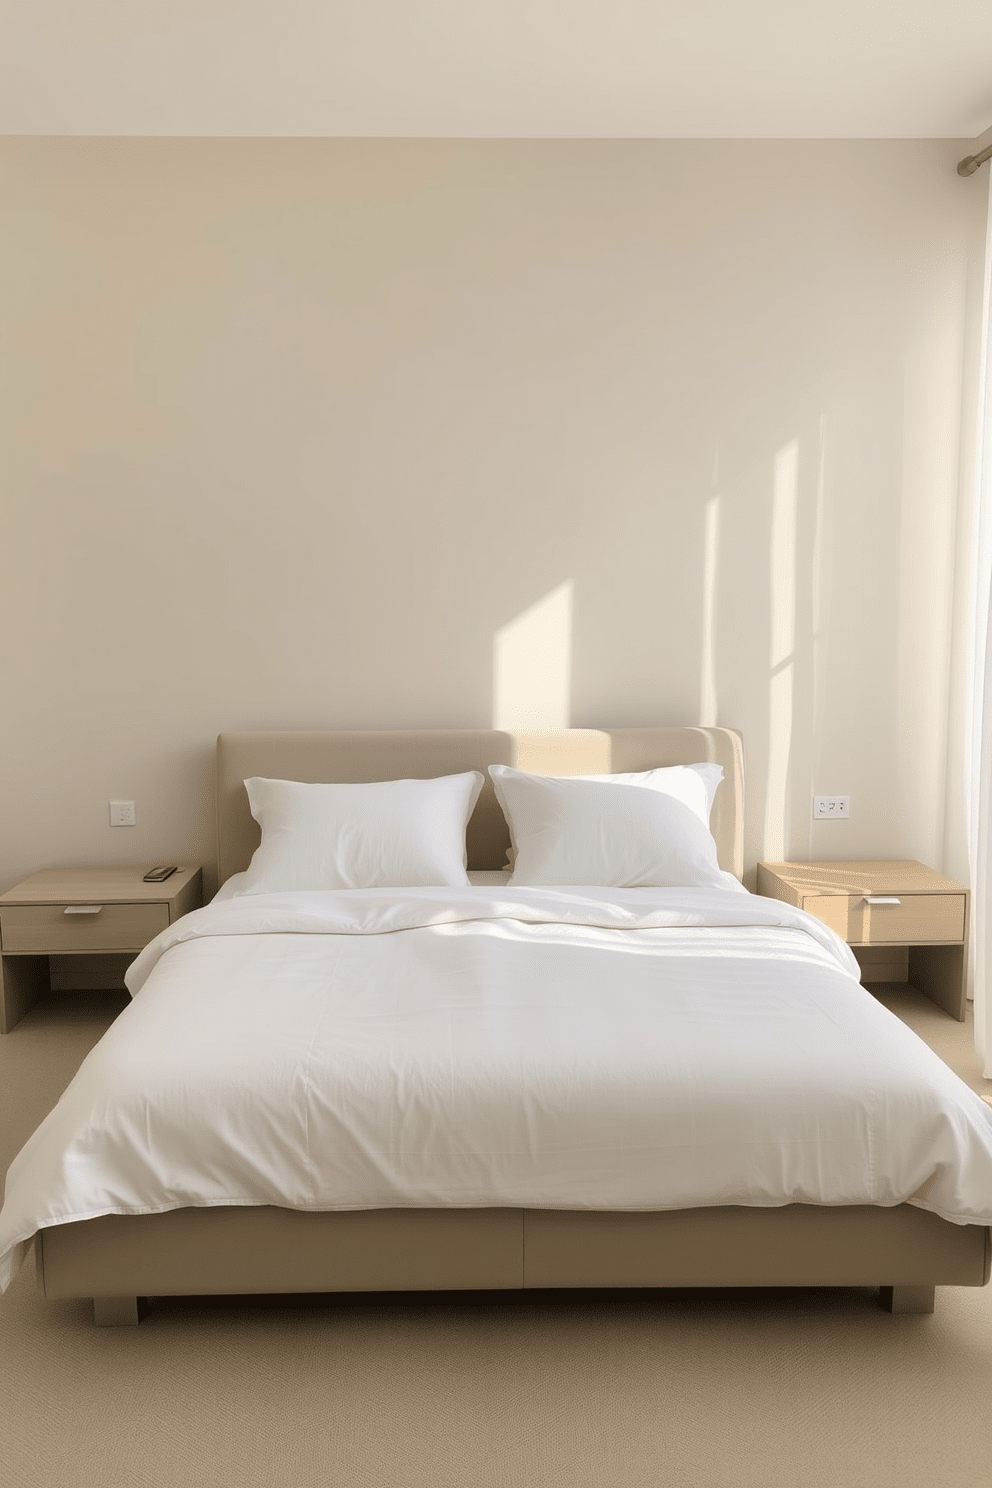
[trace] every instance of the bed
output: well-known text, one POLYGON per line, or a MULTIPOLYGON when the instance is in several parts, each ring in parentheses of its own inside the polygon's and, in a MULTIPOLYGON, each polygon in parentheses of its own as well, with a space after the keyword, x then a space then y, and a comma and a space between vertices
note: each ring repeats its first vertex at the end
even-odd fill
MULTIPOLYGON (((180 921, 190 935, 150 949, 145 983, 10 1172, 5 1253, 13 1266, 33 1244, 39 1286, 46 1298, 91 1297, 98 1324, 137 1324, 149 1297, 215 1294, 753 1286, 877 1287, 891 1311, 932 1312, 936 1285, 986 1285, 992 1253, 992 1113, 835 962, 842 952, 793 919, 802 912, 727 889, 708 923, 691 894, 663 909, 633 903, 628 889, 580 914, 576 892, 501 890, 510 839, 488 774, 467 829, 468 867, 488 882, 452 896, 426 889, 398 913, 382 892, 329 909, 322 903, 270 904, 262 926, 243 917, 259 908, 230 898, 180 921), (753 1022, 785 1049, 783 1085, 803 1081, 802 998, 806 993, 827 1043, 841 1003, 864 1035, 845 1073, 877 1084, 881 1077, 865 1051, 876 1036, 901 1040, 908 1063, 941 1086, 947 1107, 933 1116, 922 1146, 933 1149, 924 1178, 911 1142, 904 1141, 890 1164, 865 1125, 859 1090, 811 1119, 810 1152, 824 1151, 844 1128, 847 1172, 870 1163, 872 1202, 857 1202, 859 1175, 821 1191, 774 1129, 776 1093, 750 1103, 765 1145, 739 1158, 751 1187, 713 1166, 732 1161, 733 1142, 705 1138, 705 1113, 692 1115, 696 1157, 672 1142, 666 1160, 689 1203, 643 1186, 646 1115, 630 1093, 601 1096, 634 1124, 603 1159, 589 1160, 598 1128, 590 1116, 582 1164, 541 1136, 551 1100, 518 1093, 513 1160, 492 1163, 499 1177, 449 1152, 444 1177, 391 1171, 368 1122, 360 1138, 374 1178, 352 1173, 340 1190, 273 1191, 251 1145, 252 1121, 269 1122, 275 1147, 289 1118, 273 1104, 279 1077, 237 1071, 246 1118, 229 1142, 248 1176, 209 1174, 194 1203, 177 1177, 167 1192, 129 1191, 126 1174, 70 1217, 32 1196, 19 1226, 13 1211, 47 1161, 53 1173, 79 1161, 79 1135, 58 1139, 51 1130, 70 1122, 79 1079, 103 1090, 127 1065, 137 1105, 116 1135, 126 1145, 155 1147, 160 1169, 171 1134, 149 1114, 143 1079, 155 1086, 147 1046, 168 1044, 169 1024, 155 1016, 198 1031, 188 1056, 198 1087, 209 1088, 216 1072, 200 1048, 241 1047, 230 1035, 242 984, 257 1037, 256 1062, 287 1033, 295 998, 309 999, 327 970, 312 970, 296 991, 279 969, 303 958, 384 956, 390 987, 403 977, 403 946, 427 943, 437 953, 473 958, 486 935, 516 969, 538 955, 567 957, 586 1011, 562 1017, 562 987, 536 979, 525 1040, 505 1056, 501 1079, 544 1048, 545 1028, 577 1067, 592 1063, 624 1020, 607 1015, 575 967, 608 967, 621 940, 643 1009, 643 980, 699 957, 702 993, 666 1002, 665 1040, 706 1021, 706 1037, 720 1044, 719 1011, 730 1006, 729 965, 796 993, 777 1002, 758 988, 753 1022), (802 1201, 785 1200, 761 1175, 761 1163, 780 1166, 802 1201), (153 1022, 144 1043, 128 1042, 131 1014, 153 1022)), ((540 736, 489 731, 227 734, 217 744, 218 882, 228 885, 247 869, 260 839, 243 782, 252 777, 312 783, 427 779, 501 766, 553 777, 613 774, 705 762, 723 767, 710 821, 721 871, 741 876, 743 777, 741 739, 729 729, 569 730, 540 736)), ((479 1016, 452 1012, 451 1003, 422 1012, 450 1037, 449 1078, 454 1087, 479 1016)), ((907 1075, 871 1097, 900 1142, 901 1114, 922 1104, 907 1075)), ((735 1032, 723 1052, 727 1081, 736 1088, 769 1076, 767 1062, 747 1071, 747 1037, 735 1032)), ((437 1136, 438 1118, 417 1101, 416 1070, 402 1064, 408 1103, 437 1136)), ((666 1121, 679 1122, 673 1087, 689 1074, 667 1053, 666 1121)), ((370 1026, 353 1011, 347 1037, 360 1049, 370 1026)), ((348 1065, 352 1108, 363 1091, 360 1062, 348 1065)), ((645 1035, 632 1023, 625 1057, 636 1062, 645 1035)), ((606 978, 603 995, 624 1002, 627 983, 606 978)), ((209 1152, 195 1125, 175 1139, 209 1152)), ((189 1156, 177 1149, 167 1160, 178 1173, 189 1156)), ((405 1036, 416 1046, 418 1025, 407 1017, 405 1036)), ((456 1115, 469 1133, 475 1107, 456 1115)), ((480 1065, 479 1089, 492 1075, 480 1065)))

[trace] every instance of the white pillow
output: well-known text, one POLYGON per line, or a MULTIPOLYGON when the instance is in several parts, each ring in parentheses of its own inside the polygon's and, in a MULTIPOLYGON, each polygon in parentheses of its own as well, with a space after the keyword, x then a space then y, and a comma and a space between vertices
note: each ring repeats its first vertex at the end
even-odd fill
POLYGON ((236 896, 287 891, 385 887, 467 886, 466 827, 485 780, 479 771, 431 779, 362 783, 308 784, 255 777, 244 781, 252 814, 262 828, 262 838, 236 896))
MULTIPOLYGON (((724 776, 723 767, 710 763, 699 763, 685 766, 660 767, 643 772, 575 776, 567 778, 610 784, 616 783, 639 786, 669 794, 692 809, 706 827, 710 826, 711 813, 716 791, 724 776)), ((507 861, 512 870, 514 862, 514 853, 512 845, 507 851, 507 861)))
POLYGON ((667 791, 624 782, 620 776, 554 778, 527 774, 497 764, 488 768, 508 823, 515 860, 510 885, 579 885, 625 887, 728 887, 727 880, 719 867, 716 845, 698 810, 667 791))
POLYGON ((710 763, 695 764, 657 768, 643 772, 571 777, 594 782, 636 785, 670 795, 692 809, 706 827, 710 826, 711 813, 716 791, 724 776, 723 767, 710 763))

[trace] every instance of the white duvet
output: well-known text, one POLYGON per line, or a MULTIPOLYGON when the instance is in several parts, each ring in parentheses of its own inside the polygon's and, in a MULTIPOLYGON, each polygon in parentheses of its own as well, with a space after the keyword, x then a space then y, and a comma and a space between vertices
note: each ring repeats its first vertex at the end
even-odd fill
POLYGON ((107 1214, 141 1214, 188 1206, 269 1204, 319 1210, 406 1206, 506 1206, 650 1210, 719 1205, 913 1203, 958 1223, 992 1223, 992 1112, 922 1042, 860 987, 851 950, 819 921, 776 901, 729 890, 474 889, 280 894, 229 899, 188 915, 153 941, 127 974, 133 998, 10 1168, 0 1223, 0 1288, 40 1227, 107 1214))

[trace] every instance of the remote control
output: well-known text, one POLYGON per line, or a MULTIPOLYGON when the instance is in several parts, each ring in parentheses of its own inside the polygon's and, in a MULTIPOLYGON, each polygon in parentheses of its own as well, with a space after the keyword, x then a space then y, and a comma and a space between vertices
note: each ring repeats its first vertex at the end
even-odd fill
POLYGON ((155 867, 148 871, 143 877, 144 882, 156 883, 164 881, 178 870, 176 865, 171 866, 161 866, 155 867))

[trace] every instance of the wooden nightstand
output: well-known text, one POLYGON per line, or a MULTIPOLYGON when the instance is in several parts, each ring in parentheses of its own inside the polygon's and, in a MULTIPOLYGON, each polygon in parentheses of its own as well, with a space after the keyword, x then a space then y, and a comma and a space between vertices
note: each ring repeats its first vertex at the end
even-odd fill
POLYGON ((970 894, 961 884, 914 861, 833 861, 829 862, 758 863, 757 892, 800 907, 830 925, 853 948, 862 968, 862 982, 909 982, 959 1021, 965 1021, 966 957, 970 894))
POLYGON ((161 884, 143 883, 142 876, 152 864, 136 867, 44 869, 27 878, 0 897, 0 1033, 8 1033, 50 984, 48 956, 55 954, 138 953, 156 934, 202 902, 201 868, 181 868, 161 884))

